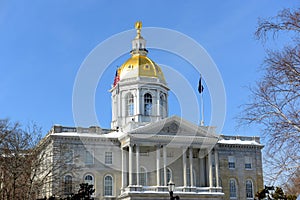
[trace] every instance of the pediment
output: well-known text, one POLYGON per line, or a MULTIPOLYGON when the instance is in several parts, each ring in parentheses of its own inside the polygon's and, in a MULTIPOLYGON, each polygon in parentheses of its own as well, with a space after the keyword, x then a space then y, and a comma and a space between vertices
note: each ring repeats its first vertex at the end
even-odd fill
POLYGON ((214 127, 212 127, 198 126, 181 118, 176 116, 173 116, 168 118, 161 120, 157 122, 151 123, 145 126, 141 127, 140 127, 129 132, 129 134, 149 134, 153 135, 153 134, 157 135, 184 136, 189 136, 210 137, 216 137, 215 131, 214 127))
POLYGON ((180 126, 179 124, 175 122, 171 122, 170 124, 166 124, 160 131, 160 133, 164 133, 172 135, 178 133, 180 130, 180 126))

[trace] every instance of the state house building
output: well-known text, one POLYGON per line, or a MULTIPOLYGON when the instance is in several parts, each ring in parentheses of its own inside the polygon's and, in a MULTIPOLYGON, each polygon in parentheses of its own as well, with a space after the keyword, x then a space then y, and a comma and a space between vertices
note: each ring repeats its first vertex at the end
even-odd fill
POLYGON ((141 33, 141 22, 136 22, 137 35, 132 41, 131 57, 118 68, 112 88, 110 89, 112 102, 112 120, 110 129, 105 129, 95 126, 86 128, 78 127, 66 127, 55 124, 39 145, 43 147, 43 152, 50 156, 45 165, 47 169, 51 169, 51 173, 40 192, 40 197, 55 195, 61 197, 75 193, 78 189, 79 183, 85 182, 94 185, 95 191, 93 197, 98 200, 109 199, 133 200, 138 199, 170 199, 167 184, 171 181, 175 183, 174 196, 178 195, 182 200, 195 199, 253 199, 256 192, 263 188, 262 162, 261 151, 263 147, 258 137, 245 137, 220 135, 216 133, 214 127, 206 126, 199 126, 177 116, 168 116, 168 93, 169 89, 162 70, 156 63, 147 56, 146 42, 141 33))

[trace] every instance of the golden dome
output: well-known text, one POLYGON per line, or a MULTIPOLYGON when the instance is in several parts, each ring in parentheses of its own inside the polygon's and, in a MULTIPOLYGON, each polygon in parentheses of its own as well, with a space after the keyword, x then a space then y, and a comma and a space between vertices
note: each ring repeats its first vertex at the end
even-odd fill
POLYGON ((149 58, 147 56, 138 54, 135 54, 130 58, 119 68, 118 72, 119 74, 120 80, 124 79, 141 77, 145 77, 156 78, 165 83, 165 79, 162 71, 160 67, 153 61, 149 58))
POLYGON ((162 71, 160 67, 153 61, 149 58, 147 56, 148 51, 146 48, 146 41, 141 35, 142 22, 139 21, 135 23, 135 27, 137 32, 137 36, 132 40, 132 44, 131 57, 117 70, 113 86, 116 86, 117 82, 125 79, 129 79, 133 78, 142 77, 156 78, 157 79, 161 82, 165 84, 166 84, 164 76, 162 71))

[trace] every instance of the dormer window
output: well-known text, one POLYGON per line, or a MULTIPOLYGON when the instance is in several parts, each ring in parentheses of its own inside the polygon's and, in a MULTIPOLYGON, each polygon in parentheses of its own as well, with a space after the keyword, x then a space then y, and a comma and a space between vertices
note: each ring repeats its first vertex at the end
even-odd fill
POLYGON ((146 70, 150 70, 150 69, 149 65, 145 65, 144 68, 146 70))

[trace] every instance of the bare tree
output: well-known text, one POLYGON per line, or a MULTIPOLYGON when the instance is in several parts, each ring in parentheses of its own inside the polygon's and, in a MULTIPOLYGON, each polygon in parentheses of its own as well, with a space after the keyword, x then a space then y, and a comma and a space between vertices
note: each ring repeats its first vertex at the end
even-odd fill
POLYGON ((40 129, 34 124, 30 125, 26 128, 24 128, 18 123, 12 123, 7 120, 0 120, 0 162, 0 191, 1 199, 28 199, 28 190, 31 186, 28 181, 30 177, 31 173, 32 157, 31 151, 41 138, 40 129))
POLYGON ((285 39, 289 39, 289 44, 279 50, 268 50, 266 58, 262 67, 264 76, 258 81, 254 87, 250 88, 252 96, 250 102, 244 105, 241 117, 240 118, 242 123, 251 124, 257 124, 262 130, 266 141, 266 152, 265 157, 267 161, 268 169, 267 177, 272 181, 277 181, 288 182, 300 168, 300 75, 300 9, 291 10, 286 8, 278 13, 276 17, 259 21, 257 30, 255 34, 258 39, 267 42, 271 34, 273 40, 277 40, 281 35, 285 39))
POLYGON ((18 123, 13 123, 6 119, 7 120, 0 120, 0 199, 7 200, 28 200, 35 199, 40 194, 49 194, 54 192, 58 195, 64 194, 64 189, 61 184, 55 185, 51 184, 55 181, 63 183, 62 177, 67 173, 74 170, 74 166, 66 164, 65 160, 66 160, 65 154, 68 150, 66 144, 58 144, 54 148, 49 140, 47 140, 47 136, 42 139, 42 132, 40 127, 33 123, 25 127, 18 123))
POLYGON ((298 195, 296 196, 300 195, 300 190, 299 192, 300 184, 300 169, 298 169, 298 170, 291 179, 285 186, 285 191, 286 189, 287 194, 294 195, 298 195))

